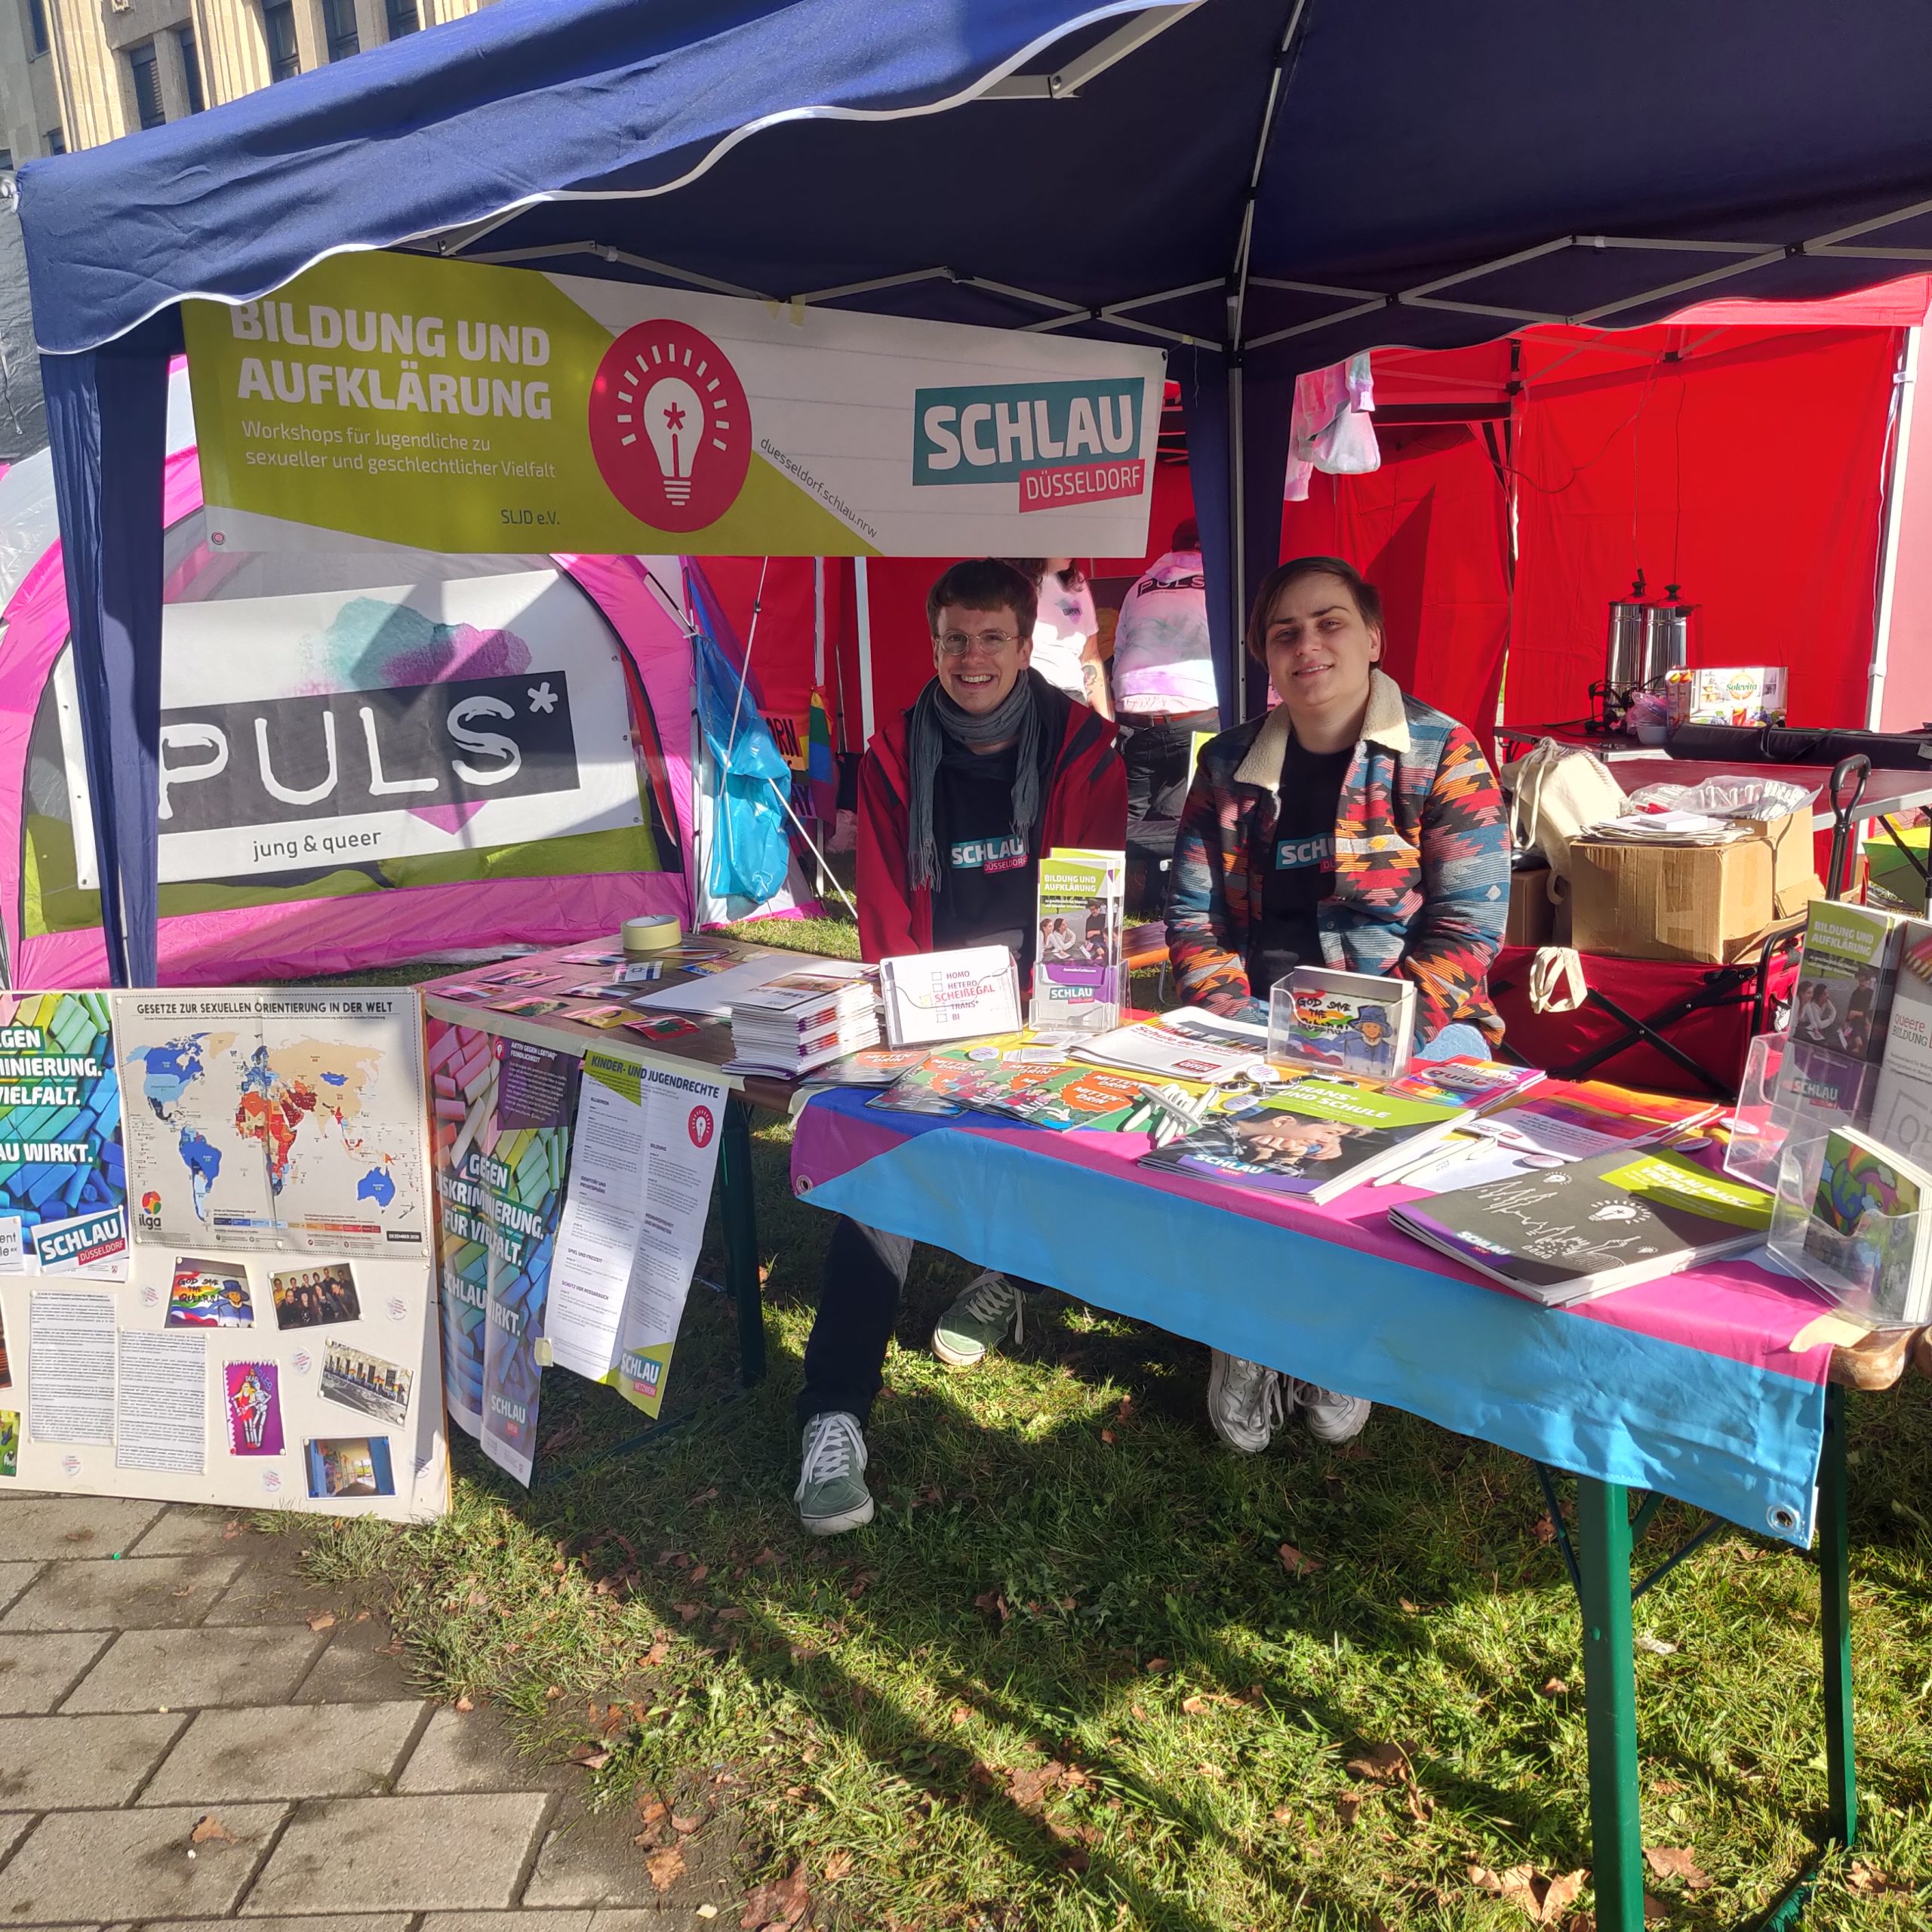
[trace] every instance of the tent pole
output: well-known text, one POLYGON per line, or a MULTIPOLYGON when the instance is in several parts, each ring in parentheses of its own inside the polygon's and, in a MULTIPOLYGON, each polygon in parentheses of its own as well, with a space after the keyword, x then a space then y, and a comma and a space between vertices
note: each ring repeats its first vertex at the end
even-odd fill
POLYGON ((1230 623, 1235 683, 1234 723, 1240 723, 1248 716, 1249 660, 1243 643, 1247 577, 1245 529, 1244 439, 1242 368, 1238 355, 1231 355, 1227 371, 1230 508, 1229 513, 1231 562, 1229 592, 1232 603, 1230 623))
POLYGON ((854 560, 862 732, 862 742, 869 745, 874 731, 872 641, 867 559, 860 556, 854 560))
POLYGON ((1922 330, 1915 327, 1907 330, 1895 386, 1891 448, 1884 491, 1885 509, 1881 544, 1881 568, 1868 685, 1865 726, 1870 732, 1881 731, 1891 629, 1895 611, 1895 595, 1907 473, 1908 450, 1912 428, 1916 379, 1922 330))

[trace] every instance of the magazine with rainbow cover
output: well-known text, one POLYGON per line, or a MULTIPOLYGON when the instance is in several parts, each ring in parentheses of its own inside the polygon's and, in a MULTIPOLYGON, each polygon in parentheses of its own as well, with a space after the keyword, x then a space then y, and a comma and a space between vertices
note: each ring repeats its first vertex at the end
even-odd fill
POLYGON ((1463 1107, 1480 1114, 1517 1099, 1548 1078, 1544 1069, 1466 1055, 1438 1060, 1413 1062, 1408 1071, 1387 1084, 1385 1091, 1394 1095, 1463 1107))
POLYGON ((1932 1175, 1855 1128, 1836 1128, 1829 1134, 1803 1241, 1804 1254, 1823 1267, 1809 1277, 1839 1295, 1848 1295, 1873 1318, 1884 1325, 1913 1325, 1926 1321, 1932 1308, 1932 1232, 1923 1214, 1932 1198, 1932 1175))
POLYGON ((1123 995, 1122 944, 1125 853, 1056 848, 1042 857, 1038 868, 1033 986, 1029 1011, 1032 1026, 1102 1032, 1118 1026, 1123 995))
POLYGON ((1770 1230, 1774 1203, 1771 1195, 1671 1152, 1621 1152, 1392 1207, 1389 1220, 1401 1231, 1509 1287, 1551 1306, 1561 1306, 1760 1245, 1770 1230))
POLYGON ((1056 1050, 1021 1044, 990 1053, 986 1046, 935 1054, 902 1076, 893 1093, 930 1095, 963 1109, 991 1113, 1060 1131, 1074 1128, 1164 1134, 1186 1131, 1205 1117, 1211 1090, 1203 1084, 1155 1080, 1112 1070, 1069 1063, 1056 1050))
POLYGON ((1275 1092, 1234 1099, 1188 1135, 1141 1158, 1140 1166, 1305 1198, 1318 1204, 1415 1158, 1469 1118, 1466 1109, 1389 1096, 1353 1083, 1312 1078, 1297 1079, 1275 1092))

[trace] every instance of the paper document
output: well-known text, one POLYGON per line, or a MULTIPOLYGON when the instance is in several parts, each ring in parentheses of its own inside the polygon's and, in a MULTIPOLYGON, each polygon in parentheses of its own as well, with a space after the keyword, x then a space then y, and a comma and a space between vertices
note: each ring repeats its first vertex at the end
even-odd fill
POLYGON ((798 955, 776 954, 747 961, 712 974, 633 997, 635 1007, 717 1017, 728 1016, 735 997, 797 968, 798 955))

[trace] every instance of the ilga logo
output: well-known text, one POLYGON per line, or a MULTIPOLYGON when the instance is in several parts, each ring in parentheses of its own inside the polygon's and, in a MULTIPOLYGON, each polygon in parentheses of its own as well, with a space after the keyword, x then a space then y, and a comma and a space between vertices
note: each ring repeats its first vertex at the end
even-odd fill
POLYGON ((1146 385, 1137 378, 1106 380, 1058 381, 921 389, 915 393, 913 484, 920 486, 1017 481, 1020 511, 1043 510, 1078 503, 1137 497, 1144 491, 1147 465, 1140 454, 1147 416, 1146 385))
POLYGON ((592 454, 603 481, 620 504, 639 521, 660 530, 683 532, 702 529, 719 519, 736 501, 744 485, 752 452, 750 411, 744 389, 731 363, 712 339, 681 321, 663 317, 640 323, 620 334, 603 357, 592 382, 588 408, 588 428, 592 454))
POLYGON ((140 1197, 136 1218, 138 1227, 143 1232, 159 1232, 162 1226, 162 1197, 158 1191, 151 1188, 144 1191, 140 1197))

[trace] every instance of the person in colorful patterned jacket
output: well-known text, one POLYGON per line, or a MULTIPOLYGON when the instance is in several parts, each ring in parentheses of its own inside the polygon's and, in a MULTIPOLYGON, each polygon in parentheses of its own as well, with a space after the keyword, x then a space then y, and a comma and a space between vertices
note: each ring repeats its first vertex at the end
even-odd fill
MULTIPOLYGON (((1378 668, 1385 641, 1380 595, 1348 563, 1313 555, 1283 564, 1264 581, 1250 617, 1245 647, 1266 667, 1280 701, 1265 715, 1217 737, 1203 748, 1177 837, 1168 918, 1168 950, 1182 998, 1221 1015, 1266 1022, 1269 989, 1301 962, 1405 977, 1417 989, 1418 1057, 1487 1054, 1502 1038, 1502 1023, 1487 993, 1486 974, 1502 943, 1508 905, 1509 854, 1506 816, 1496 778, 1468 728, 1409 695, 1378 668)), ((1208 1390, 1210 1420, 1231 1447, 1251 1454, 1265 1448, 1283 1414, 1299 1406, 1312 1432, 1327 1441, 1347 1441, 1366 1424, 1369 1403, 1214 1351, 1208 1390)))

